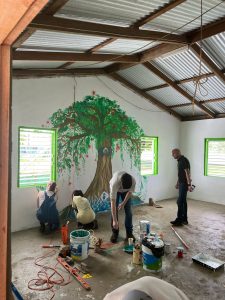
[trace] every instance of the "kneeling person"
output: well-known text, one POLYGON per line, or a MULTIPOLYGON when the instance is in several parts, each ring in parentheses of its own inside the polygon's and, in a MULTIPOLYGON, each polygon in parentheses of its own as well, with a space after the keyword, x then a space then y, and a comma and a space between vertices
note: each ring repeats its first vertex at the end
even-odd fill
POLYGON ((73 194, 72 195, 73 199, 72 202, 72 206, 77 212, 76 219, 77 217, 78 227, 86 229, 97 229, 98 225, 97 224, 97 220, 94 218, 96 217, 94 212, 88 200, 88 199, 85 198, 82 191, 80 190, 74 190, 73 194))

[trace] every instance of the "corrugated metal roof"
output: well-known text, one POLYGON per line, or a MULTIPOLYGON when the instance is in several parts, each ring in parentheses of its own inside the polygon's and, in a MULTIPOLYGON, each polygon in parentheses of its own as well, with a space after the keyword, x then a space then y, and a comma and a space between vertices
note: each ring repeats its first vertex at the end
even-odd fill
POLYGON ((225 101, 222 102, 214 103, 203 104, 206 106, 206 107, 210 109, 216 113, 224 113, 225 111, 225 101))
POLYGON ((225 34, 223 31, 223 33, 216 35, 204 40, 203 43, 204 49, 208 55, 210 55, 219 67, 219 68, 224 69, 225 67, 225 34))
POLYGON ((12 64, 14 69, 24 69, 41 68, 53 68, 53 69, 58 67, 62 65, 63 63, 63 62, 39 61, 13 61, 13 63, 12 64))
MULTIPOLYGON (((215 77, 209 77, 205 83, 204 84, 202 80, 202 85, 200 85, 200 89, 197 89, 196 98, 202 100, 206 100, 218 98, 221 98, 225 96, 225 85, 221 80, 214 76, 215 77)), ((193 82, 189 82, 181 85, 183 87, 193 95, 194 95, 195 89, 195 85, 193 82)))
POLYGON ((146 41, 127 39, 117 39, 117 40, 105 46, 98 51, 100 53, 109 53, 128 54, 132 54, 149 49, 159 44, 159 42, 151 41, 146 41))
MULTIPOLYGON (((199 72, 200 61, 198 57, 190 50, 186 50, 179 53, 179 52, 163 58, 163 57, 154 60, 153 63, 158 67, 164 72, 175 80, 180 80, 185 78, 189 78, 197 75, 199 72)), ((203 62, 202 65, 201 69, 203 74, 206 73, 211 72, 211 71, 203 62)))
POLYGON ((140 0, 94 0, 71 0, 58 11, 56 15, 60 15, 68 18, 75 18, 73 19, 99 23, 123 26, 129 26, 139 19, 163 5, 170 1, 160 0, 140 0))
MULTIPOLYGON (((145 25, 144 28, 154 29, 155 28, 162 31, 170 30, 179 34, 185 32, 196 29, 201 26, 201 17, 200 19, 201 11, 201 0, 188 0, 171 10, 155 19, 150 23, 145 25), (190 23, 186 25, 186 23, 190 23)), ((203 1, 203 15, 202 19, 203 25, 207 24, 214 21, 219 18, 224 16, 225 7, 225 3, 220 0, 211 0, 207 1, 203 1)))
POLYGON ((138 66, 131 67, 131 68, 120 71, 117 73, 133 84, 142 89, 148 88, 155 85, 163 84, 165 82, 159 78, 142 65, 136 65, 138 66))
POLYGON ((71 65, 66 67, 67 69, 80 68, 103 68, 112 64, 111 62, 96 62, 92 61, 94 62, 88 61, 90 62, 84 61, 78 61, 80 62, 76 62, 72 64, 71 65))
MULTIPOLYGON (((139 19, 152 12, 168 2, 164 0, 99 0, 87 0, 71 0, 56 14, 66 18, 74 18, 78 20, 90 21, 98 23, 122 26, 129 26, 139 19)), ((144 25, 143 28, 148 29, 156 29, 163 31, 176 31, 180 33, 195 29, 200 26, 201 22, 200 18, 201 12, 201 0, 188 0, 173 9, 153 20, 148 24, 144 25), (188 26, 184 24, 189 23, 188 26), (182 29, 181 27, 185 25, 182 29)), ((220 0, 212 0, 208 1, 203 1, 203 24, 207 24, 223 16, 224 16, 224 3, 220 0)))
POLYGON ((29 47, 40 50, 43 48, 49 51, 53 50, 58 51, 71 51, 71 50, 79 52, 84 52, 107 39, 107 37, 105 38, 93 36, 74 34, 49 31, 44 31, 38 30, 22 44, 22 46, 29 47))
POLYGON ((174 108, 172 109, 182 116, 186 117, 191 116, 189 117, 193 116, 197 116, 206 115, 202 110, 195 105, 194 106, 194 110, 192 105, 188 106, 174 108))
POLYGON ((171 87, 167 87, 157 90, 155 90, 147 92, 148 94, 153 96, 157 99, 164 104, 168 106, 173 105, 188 103, 190 103, 190 102, 187 98, 183 96, 171 87))

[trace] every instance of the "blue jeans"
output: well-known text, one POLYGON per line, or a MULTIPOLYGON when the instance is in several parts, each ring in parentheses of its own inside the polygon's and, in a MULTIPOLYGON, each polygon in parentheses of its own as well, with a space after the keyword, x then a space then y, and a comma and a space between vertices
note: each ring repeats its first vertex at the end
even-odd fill
MULTIPOLYGON (((125 226, 127 235, 131 235, 133 232, 132 215, 131 203, 131 199, 129 199, 125 205, 124 207, 125 215, 125 226)), ((118 219, 118 208, 120 201, 120 199, 121 197, 122 201, 124 200, 127 193, 127 192, 122 193, 118 192, 117 191, 116 204, 116 211, 117 221, 118 219)), ((119 229, 114 229, 112 226, 112 231, 116 233, 119 233, 119 229)), ((111 221, 111 227, 112 225, 112 219, 111 221)))
POLYGON ((178 210, 177 213, 177 219, 179 222, 186 221, 187 221, 187 195, 188 187, 186 183, 179 183, 179 195, 177 201, 178 210))

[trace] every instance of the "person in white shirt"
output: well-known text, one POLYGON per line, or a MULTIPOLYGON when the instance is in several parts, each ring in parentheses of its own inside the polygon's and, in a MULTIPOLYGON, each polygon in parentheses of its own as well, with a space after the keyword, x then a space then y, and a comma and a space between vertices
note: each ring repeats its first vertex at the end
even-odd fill
POLYGON ((189 300, 187 296, 179 289, 173 285, 165 281, 152 276, 145 276, 141 278, 123 285, 105 296, 103 300, 189 300))
POLYGON ((111 218, 112 235, 110 239, 112 243, 116 243, 118 238, 119 232, 118 214, 118 210, 122 209, 124 206, 125 214, 126 241, 127 240, 132 237, 135 242, 135 238, 133 235, 132 213, 131 206, 131 200, 132 192, 134 192, 136 183, 135 179, 129 174, 123 171, 119 172, 115 172, 110 182, 110 194, 111 208, 112 220, 111 218), (119 204, 121 198, 123 201, 119 204))

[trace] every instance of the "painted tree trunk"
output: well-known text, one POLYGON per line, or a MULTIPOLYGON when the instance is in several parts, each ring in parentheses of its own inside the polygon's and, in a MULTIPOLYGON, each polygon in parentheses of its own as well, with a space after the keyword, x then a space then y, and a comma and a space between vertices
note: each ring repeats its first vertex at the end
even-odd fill
POLYGON ((94 200, 98 198, 102 195, 103 192, 108 192, 109 194, 109 182, 112 177, 111 149, 109 148, 102 148, 102 149, 98 151, 98 157, 97 166, 96 170, 95 175, 90 185, 85 193, 85 197, 86 197, 90 200, 94 200))

